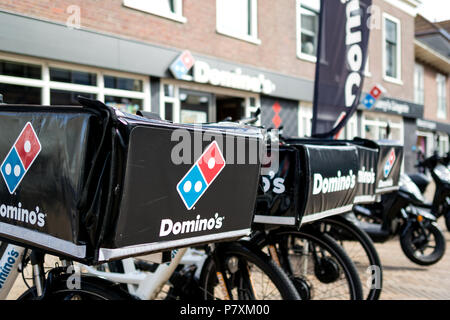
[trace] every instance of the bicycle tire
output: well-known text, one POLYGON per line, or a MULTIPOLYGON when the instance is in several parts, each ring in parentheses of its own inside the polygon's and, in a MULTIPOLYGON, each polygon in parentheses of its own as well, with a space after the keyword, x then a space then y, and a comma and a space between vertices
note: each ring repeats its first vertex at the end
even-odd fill
MULTIPOLYGON (((278 290, 279 295, 276 299, 289 300, 298 300, 300 297, 292 283, 284 272, 269 256, 265 254, 257 247, 253 244, 247 241, 241 241, 237 242, 220 243, 220 254, 219 258, 222 259, 222 264, 226 265, 227 260, 236 257, 239 259, 239 264, 243 263, 247 266, 252 263, 252 266, 247 268, 257 271, 256 268, 262 271, 272 283, 274 287, 278 290)), ((199 285, 203 293, 203 297, 207 300, 216 299, 214 288, 218 285, 218 281, 214 259, 211 255, 205 262, 201 272, 199 285)), ((246 289, 254 291, 262 286, 254 286, 254 279, 244 279, 246 276, 242 276, 241 282, 238 281, 241 285, 244 280, 250 288, 236 288, 237 293, 229 298, 235 297, 240 300, 260 300, 256 298, 264 297, 259 291, 254 295, 245 293, 246 289)), ((230 273, 230 278, 237 274, 235 271, 232 276, 229 267, 226 273, 230 273)), ((272 297, 268 300, 275 300, 272 297)))
POLYGON ((81 276, 79 288, 68 288, 67 282, 69 275, 63 275, 52 280, 52 284, 51 287, 44 297, 38 298, 36 294, 36 288, 32 287, 23 293, 17 300, 46 300, 53 301, 76 300, 134 300, 136 298, 121 290, 119 286, 115 283, 98 278, 89 276, 81 276))
MULTIPOLYGON (((313 242, 330 253, 331 258, 326 260, 328 265, 334 270, 340 266, 342 269, 348 289, 348 299, 353 300, 363 300, 362 286, 359 275, 353 263, 345 252, 333 238, 326 234, 318 231, 311 225, 305 225, 300 230, 289 228, 281 228, 275 229, 269 232, 269 237, 262 233, 260 233, 251 239, 261 248, 266 247, 270 241, 279 246, 281 242, 285 240, 283 237, 293 236, 299 239, 303 239, 309 242, 313 242)), ((281 265, 290 278, 296 285, 297 289, 304 299, 311 299, 314 295, 310 291, 319 291, 311 284, 311 277, 307 279, 297 277, 294 273, 289 270, 290 263, 287 257, 281 257, 282 261, 281 265)), ((332 279, 324 279, 323 275, 316 271, 317 266, 314 264, 314 274, 317 279, 313 279, 316 284, 322 284, 326 285, 333 282, 332 279)), ((336 296, 331 296, 330 299, 334 300, 336 296)), ((326 288, 325 292, 332 291, 326 288)))
MULTIPOLYGON (((369 263, 370 270, 375 270, 376 273, 375 286, 371 283, 370 288, 367 294, 364 294, 366 300, 379 300, 382 291, 383 271, 381 261, 373 242, 366 232, 349 220, 342 216, 327 217, 319 222, 321 222, 335 227, 344 229, 346 236, 349 235, 362 246, 369 263)), ((339 231, 337 234, 333 232, 329 232, 327 233, 339 242, 344 240, 339 239, 339 231)), ((356 259, 347 252, 347 256, 354 261, 356 259)), ((362 279, 361 272, 359 277, 362 279)), ((364 293, 364 287, 362 292, 364 293)))
POLYGON ((0 244, 0 257, 2 257, 4 253, 7 248, 8 244, 7 242, 1 241, 0 244))

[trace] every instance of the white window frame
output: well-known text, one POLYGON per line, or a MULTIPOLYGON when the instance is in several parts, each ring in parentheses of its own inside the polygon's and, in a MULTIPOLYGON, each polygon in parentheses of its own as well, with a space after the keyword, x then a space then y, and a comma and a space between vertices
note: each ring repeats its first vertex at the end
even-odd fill
POLYGON ((447 110, 446 83, 446 76, 442 74, 438 73, 436 75, 436 80, 437 86, 436 84, 437 92, 437 117, 441 119, 446 119, 447 117, 447 110), (441 102, 443 102, 443 105, 441 105, 441 102))
POLYGON ((346 125, 344 128, 345 132, 345 136, 343 138, 350 140, 358 136, 357 116, 357 112, 355 111, 346 124, 346 125))
POLYGON ((219 34, 234 38, 248 42, 253 44, 260 45, 262 41, 258 37, 258 0, 251 0, 251 7, 252 11, 250 15, 251 19, 251 35, 241 34, 237 34, 228 30, 227 30, 225 26, 221 24, 220 11, 219 6, 220 8, 219 2, 227 0, 216 0, 216 32, 219 34))
POLYGON ((301 137, 311 137, 312 129, 312 128, 313 106, 311 102, 300 101, 298 105, 298 136, 301 137), (304 125, 304 120, 306 120, 306 128, 304 125))
POLYGON ((445 156, 449 150, 449 138, 448 134, 444 133, 438 133, 439 145, 439 155, 441 156, 445 156))
MULTIPOLYGON (((173 103, 173 123, 180 123, 181 107, 179 96, 180 89, 203 92, 211 94, 218 94, 241 98, 245 99, 245 109, 244 111, 245 117, 250 117, 252 112, 256 112, 257 109, 261 107, 259 94, 244 92, 226 88, 220 88, 216 87, 212 88, 208 85, 205 85, 193 83, 187 83, 184 81, 169 79, 161 79, 160 84, 160 117, 165 120, 165 103, 173 103), (174 93, 173 97, 167 97, 164 93, 164 85, 172 85, 174 88, 174 93), (255 104, 251 106, 251 98, 254 98, 255 104)), ((255 125, 260 125, 261 116, 259 118, 255 125)), ((216 108, 215 104, 213 107, 216 108)))
POLYGON ((150 99, 151 95, 150 88, 150 81, 148 76, 139 75, 128 73, 89 67, 59 62, 43 59, 39 59, 0 53, 0 59, 8 61, 37 65, 41 67, 42 73, 42 79, 32 79, 19 77, 0 75, 0 83, 33 87, 37 87, 42 89, 41 100, 41 105, 50 105, 50 93, 51 89, 63 90, 84 93, 97 94, 97 100, 104 102, 105 95, 136 99, 141 99, 143 102, 143 111, 151 111, 150 99), (97 85, 93 86, 68 83, 54 81, 50 81, 50 68, 52 67, 84 72, 95 73, 97 77, 97 85), (122 77, 136 79, 143 81, 143 91, 141 92, 107 88, 104 87, 104 75, 122 77))
POLYGON ((164 11, 159 10, 152 5, 152 0, 123 0, 123 5, 130 8, 148 13, 159 16, 178 22, 183 23, 187 23, 187 18, 183 16, 183 0, 173 0, 174 2, 175 13, 164 11))
POLYGON ((400 85, 403 85, 402 77, 401 70, 402 72, 401 64, 402 66, 401 54, 402 48, 401 27, 401 23, 399 19, 387 13, 383 12, 382 17, 383 17, 382 22, 382 54, 383 74, 383 78, 385 81, 400 85), (397 77, 393 77, 386 75, 387 69, 386 44, 386 20, 389 20, 397 25, 397 55, 396 59, 397 63, 397 77))
POLYGON ((301 33, 301 16, 300 12, 301 4, 305 1, 300 0, 296 0, 296 32, 297 54, 297 58, 311 62, 316 63, 317 59, 318 58, 314 55, 310 55, 302 52, 301 33))
POLYGON ((414 68, 414 101, 415 103, 423 105, 424 103, 424 67, 423 65, 416 62, 414 68))
POLYGON ((401 139, 400 141, 403 145, 404 141, 404 124, 402 116, 397 116, 386 114, 367 113, 363 112, 361 120, 361 137, 366 138, 365 125, 371 125, 375 127, 376 132, 375 136, 379 138, 379 130, 381 127, 386 128, 389 121, 390 128, 399 129, 401 139), (370 114, 373 119, 367 119, 365 115, 370 114), (387 118, 388 122, 385 121, 387 118))
POLYGON ((367 55, 367 57, 364 71, 363 72, 365 77, 371 77, 372 75, 370 71, 370 62, 369 55, 367 55))

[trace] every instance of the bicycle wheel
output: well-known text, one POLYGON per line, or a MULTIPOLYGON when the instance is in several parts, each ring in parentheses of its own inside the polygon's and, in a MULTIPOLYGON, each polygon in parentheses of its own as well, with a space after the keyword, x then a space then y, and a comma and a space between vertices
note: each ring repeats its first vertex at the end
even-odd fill
POLYGON ((21 295, 17 300, 48 300, 52 301, 75 300, 122 300, 135 299, 135 298, 121 290, 117 284, 108 281, 93 277, 85 276, 81 276, 78 288, 71 288, 68 284, 68 275, 64 275, 52 280, 52 284, 45 296, 42 299, 37 297, 35 287, 30 288, 21 295))
POLYGON ((380 258, 372 241, 368 235, 355 224, 342 216, 334 216, 316 222, 320 227, 323 230, 339 243, 354 264, 360 276, 363 287, 363 296, 368 300, 378 300, 380 296, 382 288, 382 267, 380 258))
POLYGON ((253 238, 252 240, 262 248, 269 251, 269 246, 275 249, 277 254, 277 259, 284 270, 288 275, 302 298, 306 300, 313 299, 323 300, 330 299, 334 300, 341 299, 359 300, 363 299, 361 282, 357 271, 354 265, 345 252, 337 243, 333 238, 326 234, 318 232, 314 227, 308 225, 302 227, 299 231, 295 229, 286 229, 282 228, 273 230, 267 235, 261 233, 253 238))
POLYGON ((222 243, 217 245, 215 250, 211 256, 206 260, 201 272, 200 283, 200 288, 203 293, 203 297, 207 300, 217 299, 222 300, 295 300, 300 298, 295 288, 285 273, 265 254, 252 244, 246 241, 222 243), (227 291, 223 284, 225 283, 229 290, 227 291))

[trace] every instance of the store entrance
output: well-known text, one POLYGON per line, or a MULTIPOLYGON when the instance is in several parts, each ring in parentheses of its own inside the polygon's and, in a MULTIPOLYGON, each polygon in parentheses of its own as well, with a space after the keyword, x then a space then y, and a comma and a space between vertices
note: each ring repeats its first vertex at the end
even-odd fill
POLYGON ((214 114, 212 108, 212 94, 201 92, 187 90, 181 89, 179 94, 180 102, 180 122, 182 123, 199 124, 214 121, 214 114))
POLYGON ((219 121, 226 120, 229 116, 231 119, 231 121, 236 121, 244 117, 245 113, 245 99, 221 95, 216 95, 216 120, 219 121))

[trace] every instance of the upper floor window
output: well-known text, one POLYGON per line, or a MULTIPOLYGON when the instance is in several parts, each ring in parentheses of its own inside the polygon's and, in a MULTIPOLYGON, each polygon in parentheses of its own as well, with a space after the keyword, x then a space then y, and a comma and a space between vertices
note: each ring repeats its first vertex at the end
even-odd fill
POLYGON ((423 65, 415 63, 414 76, 414 102, 418 104, 424 104, 424 69, 423 65))
POLYGON ((446 104, 446 76, 441 74, 437 74, 436 80, 437 82, 437 117, 445 119, 447 115, 446 104))
POLYGON ((384 13, 383 19, 384 21, 383 37, 384 53, 383 55, 384 75, 385 80, 398 83, 401 82, 401 56, 400 49, 401 51, 400 43, 401 45, 400 36, 400 22, 399 20, 384 13))
POLYGON ((300 58, 315 62, 316 60, 318 38, 319 24, 320 0, 297 0, 297 56, 300 58))
POLYGON ((216 4, 217 28, 217 32, 223 34, 236 38, 257 44, 261 44, 258 38, 257 29, 257 0, 217 0, 216 4))
POLYGON ((123 4, 127 7, 157 15, 180 22, 186 22, 187 20, 182 14, 182 0, 123 0, 123 4))

